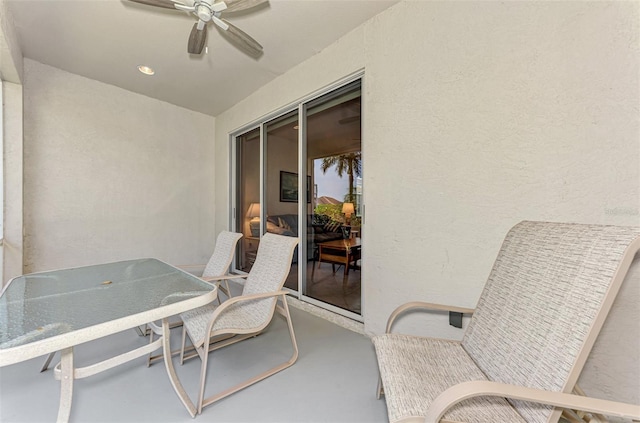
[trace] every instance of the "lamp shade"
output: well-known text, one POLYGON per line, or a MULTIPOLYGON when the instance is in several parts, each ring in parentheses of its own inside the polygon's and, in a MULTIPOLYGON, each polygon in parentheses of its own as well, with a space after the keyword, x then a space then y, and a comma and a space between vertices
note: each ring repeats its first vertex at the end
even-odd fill
POLYGON ((350 215, 354 213, 354 204, 352 203, 343 203, 342 209, 342 213, 343 213, 346 215, 350 215))
POLYGON ((246 217, 251 218, 259 217, 260 215, 260 203, 251 203, 251 204, 247 212, 246 217))

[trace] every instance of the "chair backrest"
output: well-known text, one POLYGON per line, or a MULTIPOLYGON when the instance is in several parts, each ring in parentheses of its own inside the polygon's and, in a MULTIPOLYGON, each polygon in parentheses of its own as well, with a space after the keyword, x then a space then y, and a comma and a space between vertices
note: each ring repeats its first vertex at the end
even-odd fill
MULTIPOLYGON (((490 380, 548 390, 571 392, 635 254, 640 247, 640 228, 539 222, 521 222, 508 233, 501 248, 463 340, 463 347, 490 380)), ((512 401, 514 406, 527 422, 537 423, 558 421, 560 411, 548 406, 512 401)))
MULTIPOLYGON (((243 290, 242 295, 246 295, 277 291, 281 290, 290 271, 294 250, 298 242, 299 238, 267 233, 261 237, 255 261, 246 280, 243 290)), ((257 320, 268 319, 271 313, 275 299, 269 298, 270 299, 260 300, 251 305, 250 313, 255 317, 260 316, 257 320)))
POLYGON ((243 235, 239 233, 227 231, 222 231, 217 237, 214 251, 203 272, 202 277, 213 277, 225 275, 230 265, 235 253, 236 244, 243 235))

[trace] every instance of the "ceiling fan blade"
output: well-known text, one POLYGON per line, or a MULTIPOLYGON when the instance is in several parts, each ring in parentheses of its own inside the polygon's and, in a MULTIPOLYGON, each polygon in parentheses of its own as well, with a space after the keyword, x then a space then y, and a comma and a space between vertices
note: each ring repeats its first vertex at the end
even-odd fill
POLYGON ((190 34, 188 42, 188 53, 198 55, 202 53, 207 38, 206 25, 202 29, 198 29, 198 22, 193 27, 190 34))
POLYGON ((224 0, 227 6, 227 7, 224 11, 224 13, 240 11, 248 9, 259 5, 268 1, 269 0, 224 0))
POLYGON ((188 7, 193 7, 195 3, 195 1, 193 0, 170 0, 174 3, 188 7))
POLYGON ((227 21, 223 19, 220 19, 228 26, 228 30, 225 31, 226 34, 242 48, 248 52, 253 55, 258 55, 262 53, 263 47, 254 39, 243 31, 227 21))
POLYGON ((138 3, 152 6, 159 7, 176 10, 174 6, 174 2, 170 0, 128 0, 130 1, 138 3))
POLYGON ((174 2, 174 7, 178 10, 180 10, 191 13, 195 12, 195 7, 193 6, 188 6, 181 3, 174 2))

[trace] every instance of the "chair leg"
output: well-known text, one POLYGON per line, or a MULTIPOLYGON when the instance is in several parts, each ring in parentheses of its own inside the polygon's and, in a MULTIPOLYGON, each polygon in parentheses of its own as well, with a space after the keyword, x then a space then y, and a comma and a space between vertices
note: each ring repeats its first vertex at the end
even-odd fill
POLYGON ((186 328, 187 327, 183 326, 182 333, 182 337, 180 355, 180 364, 183 365, 184 361, 184 356, 186 340, 186 328))
POLYGON ((204 394, 206 379, 207 367, 208 359, 210 352, 208 352, 208 342, 205 342, 205 345, 203 347, 203 353, 201 356, 201 370, 200 385, 198 401, 198 414, 202 413, 203 404, 204 400, 204 394))
MULTIPOLYGON (((297 360, 299 353, 292 322, 286 298, 286 296, 282 296, 282 306, 277 305, 278 312, 286 319, 288 326, 293 349, 293 353, 290 359, 285 362, 270 369, 252 378, 212 396, 206 399, 202 399, 199 403, 199 410, 230 395, 258 382, 293 365, 297 360)), ((204 396, 204 382, 206 375, 206 365, 203 365, 203 372, 201 378, 201 395, 204 396)), ((208 345, 203 346, 204 357, 200 356, 204 363, 206 357, 208 357, 208 345)))
POLYGON ((285 313, 285 317, 287 321, 291 340, 294 351, 294 353, 289 361, 289 366, 294 364, 298 357, 299 352, 296 339, 291 317, 286 298, 286 296, 283 296, 282 299, 283 306, 282 307, 285 313))
MULTIPOLYGON (((228 281, 229 280, 224 280, 224 288, 219 289, 224 292, 228 299, 232 297, 230 287, 228 281)), ((219 303, 221 303, 219 298, 218 297, 219 303)))

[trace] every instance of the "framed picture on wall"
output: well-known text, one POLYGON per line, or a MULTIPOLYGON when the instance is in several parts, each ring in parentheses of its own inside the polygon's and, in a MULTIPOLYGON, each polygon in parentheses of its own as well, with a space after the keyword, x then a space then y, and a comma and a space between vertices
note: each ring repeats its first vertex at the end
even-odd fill
MULTIPOLYGON (((284 171, 280 171, 280 202, 298 202, 298 174, 284 171)), ((307 176, 307 188, 306 192, 307 202, 310 203, 310 195, 309 188, 310 190, 311 177, 307 176)))

